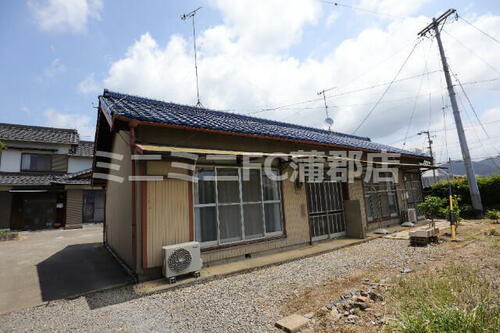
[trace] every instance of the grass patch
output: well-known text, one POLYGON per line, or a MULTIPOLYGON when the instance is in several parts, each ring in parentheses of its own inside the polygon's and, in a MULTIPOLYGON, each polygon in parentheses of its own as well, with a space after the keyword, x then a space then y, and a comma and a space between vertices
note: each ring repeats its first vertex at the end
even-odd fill
POLYGON ((438 272, 427 272, 422 275, 409 275, 399 279, 394 287, 390 289, 388 303, 395 314, 395 319, 390 322, 387 328, 393 332, 500 332, 500 307, 498 291, 489 279, 481 276, 478 267, 451 265, 438 272))

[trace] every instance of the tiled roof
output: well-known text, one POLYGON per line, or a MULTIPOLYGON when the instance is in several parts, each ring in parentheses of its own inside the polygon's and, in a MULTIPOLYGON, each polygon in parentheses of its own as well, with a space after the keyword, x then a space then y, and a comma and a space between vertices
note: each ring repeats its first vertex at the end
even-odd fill
POLYGON ((92 157, 93 155, 94 143, 90 141, 79 141, 78 145, 75 149, 74 152, 70 152, 70 155, 74 156, 83 157, 92 157))
POLYGON ((42 174, 35 174, 37 175, 32 174, 12 173, 0 173, 0 185, 19 185, 24 186, 28 185, 37 186, 47 186, 51 184, 51 181, 57 180, 59 176, 55 175, 42 174))
POLYGON ((11 186, 49 186, 52 184, 90 184, 90 169, 86 169, 79 172, 59 175, 55 174, 37 174, 15 173, 8 173, 4 172, 0 173, 0 185, 11 186), (82 177, 87 174, 88 172, 89 176, 85 178, 86 177, 82 177))
POLYGON ((139 97, 104 90, 104 94, 99 98, 106 112, 112 115, 118 115, 133 119, 149 122, 222 131, 232 133, 279 138, 313 143, 332 145, 338 145, 352 148, 403 154, 412 156, 429 158, 428 156, 373 142, 368 138, 286 123, 269 120, 232 113, 211 110, 182 105, 139 97))
POLYGON ((77 130, 73 129, 66 129, 34 126, 0 123, 0 140, 34 142, 64 144, 78 144, 79 140, 79 136, 77 130))

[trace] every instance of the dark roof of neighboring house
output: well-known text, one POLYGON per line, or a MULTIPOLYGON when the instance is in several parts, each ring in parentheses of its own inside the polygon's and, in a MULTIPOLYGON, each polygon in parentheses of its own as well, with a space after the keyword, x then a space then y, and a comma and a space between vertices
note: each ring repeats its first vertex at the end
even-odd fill
POLYGON ((78 172, 59 175, 53 174, 33 174, 0 172, 0 185, 13 186, 49 186, 52 184, 78 184, 85 185, 90 184, 91 168, 78 172))
POLYGON ((79 136, 76 129, 66 129, 46 127, 12 124, 0 123, 0 140, 31 142, 51 143, 60 144, 78 144, 79 140, 79 136))
POLYGON ((91 157, 93 156, 94 142, 90 141, 79 141, 79 142, 74 151, 75 152, 70 152, 70 155, 80 157, 91 157))
POLYGON ((362 137, 292 124, 252 117, 239 114, 217 111, 160 101, 104 90, 103 96, 98 97, 106 112, 114 116, 118 115, 133 119, 149 122, 185 127, 213 130, 246 135, 254 135, 258 137, 268 137, 320 144, 341 146, 374 151, 385 151, 423 158, 429 158, 428 156, 373 142, 368 137, 362 137))

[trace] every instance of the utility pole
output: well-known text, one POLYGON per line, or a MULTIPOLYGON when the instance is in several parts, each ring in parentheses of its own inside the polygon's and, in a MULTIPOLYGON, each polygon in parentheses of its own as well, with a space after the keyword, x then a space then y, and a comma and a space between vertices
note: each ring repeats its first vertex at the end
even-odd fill
MULTIPOLYGON (((434 158, 432 148, 432 144, 433 142, 431 138, 430 133, 429 131, 422 131, 417 134, 419 135, 425 134, 427 135, 429 152, 431 157, 433 160, 433 165, 434 163, 434 158)), ((436 169, 433 169, 433 180, 435 184, 436 182, 436 169)))
POLYGON ((192 27, 193 39, 194 57, 195 71, 196 79, 197 101, 196 107, 200 107, 204 107, 203 106, 200 100, 199 83, 198 75, 197 58, 196 34, 195 25, 195 15, 198 10, 202 8, 203 7, 200 7, 186 14, 181 15, 181 19, 183 20, 187 20, 188 18, 192 18, 192 27))
POLYGON ((437 18, 433 18, 434 21, 417 34, 421 37, 425 36, 429 32, 433 29, 438 45, 440 54, 450 100, 460 144, 465 167, 469 186, 472 205, 475 216, 479 218, 483 216, 483 208, 481 198, 473 168, 469 150, 456 98, 456 96, 450 74, 449 68, 442 43, 439 26, 451 15, 456 13, 456 9, 450 9, 437 18))

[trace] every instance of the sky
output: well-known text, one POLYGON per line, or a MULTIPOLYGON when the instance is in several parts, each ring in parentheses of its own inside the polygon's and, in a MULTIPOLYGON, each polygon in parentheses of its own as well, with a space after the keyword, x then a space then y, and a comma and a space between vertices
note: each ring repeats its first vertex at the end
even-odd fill
POLYGON ((448 8, 456 8, 460 18, 451 17, 443 27, 442 39, 453 76, 461 113, 473 158, 477 160, 500 154, 500 5, 499 1, 431 0, 369 0, 345 1, 336 6, 329 1, 311 0, 213 0, 181 1, 151 0, 143 1, 111 0, 11 0, 0 3, 0 122, 71 128, 78 129, 82 139, 94 140, 98 96, 105 89, 183 104, 196 105, 196 89, 191 21, 180 20, 181 15, 199 7, 196 17, 200 94, 203 107, 327 129, 324 102, 318 92, 326 89, 329 116, 335 121, 331 130, 371 137, 374 141, 408 149, 426 149, 426 140, 420 131, 431 130, 437 162, 460 158, 460 151, 436 42, 432 37, 417 39, 417 33, 448 8))

